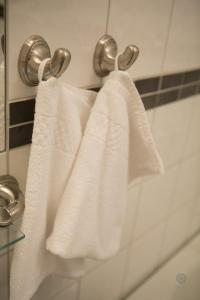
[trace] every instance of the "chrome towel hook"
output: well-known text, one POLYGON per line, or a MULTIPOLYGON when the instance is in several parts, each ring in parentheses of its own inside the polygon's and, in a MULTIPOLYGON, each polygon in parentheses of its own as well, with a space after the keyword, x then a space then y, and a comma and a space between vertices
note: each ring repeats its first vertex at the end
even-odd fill
MULTIPOLYGON (((94 67, 94 69, 97 75, 101 77, 105 76, 110 72, 114 70, 115 60, 115 58, 117 54, 117 44, 115 40, 114 40, 112 36, 106 34, 101 37, 97 43, 95 50, 93 61, 94 67)), ((139 49, 137 46, 133 45, 129 45, 119 57, 119 69, 122 70, 126 70, 131 67, 131 66, 135 61, 137 58, 139 53, 139 49)))
MULTIPOLYGON (((36 35, 32 35, 27 39, 22 46, 19 56, 18 63, 18 70, 21 78, 24 83, 29 86, 33 86, 38 85, 38 69, 41 62, 45 59, 51 57, 50 49, 46 41, 40 36, 36 35)), ((71 59, 71 55, 68 49, 63 48, 59 48, 55 50, 52 58, 46 63, 44 71, 44 75, 43 79, 46 80, 52 76, 58 78, 64 73, 67 68, 69 64, 71 59)))

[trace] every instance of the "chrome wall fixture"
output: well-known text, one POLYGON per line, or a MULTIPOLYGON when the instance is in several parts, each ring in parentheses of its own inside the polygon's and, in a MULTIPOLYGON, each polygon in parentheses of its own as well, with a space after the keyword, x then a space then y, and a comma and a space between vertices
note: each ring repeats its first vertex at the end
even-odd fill
POLYGON ((13 177, 9 175, 2 175, 4 176, 0 176, 0 226, 4 227, 9 225, 23 213, 25 205, 24 202, 24 196, 22 192, 20 190, 19 185, 16 179, 13 177))
MULTIPOLYGON (((18 70, 21 78, 24 83, 29 86, 33 86, 38 85, 38 69, 41 62, 45 59, 51 57, 50 49, 46 41, 40 36, 36 35, 32 35, 27 39, 22 46, 19 56, 18 63, 18 70)), ((51 76, 58 78, 64 73, 67 68, 69 64, 71 59, 71 55, 68 49, 63 48, 59 48, 55 50, 52 59, 46 63, 44 71, 44 75, 43 80, 47 80, 51 76)))
MULTIPOLYGON (((118 50, 117 44, 115 40, 114 40, 112 36, 105 34, 98 41, 96 46, 93 60, 94 68, 95 71, 97 75, 101 77, 105 76, 110 72, 114 70, 115 62, 115 58, 117 54, 118 50)), ((119 61, 118 59, 119 64, 118 66, 120 70, 126 70, 131 67, 132 63, 133 64, 137 58, 139 53, 139 48, 134 45, 130 45, 125 48, 125 49, 123 53, 119 56, 119 61)))

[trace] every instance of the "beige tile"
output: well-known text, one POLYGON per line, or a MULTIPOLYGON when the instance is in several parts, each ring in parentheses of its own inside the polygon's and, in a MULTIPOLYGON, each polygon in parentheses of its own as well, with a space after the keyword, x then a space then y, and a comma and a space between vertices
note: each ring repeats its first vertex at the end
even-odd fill
POLYGON ((62 277, 52 274, 53 275, 48 276, 41 284, 39 288, 32 298, 31 300, 49 300, 56 295, 62 290, 63 290, 71 285, 72 285, 73 281, 66 278, 62 277))
POLYGON ((104 261, 95 259, 91 259, 87 258, 85 260, 85 266, 84 264, 85 272, 86 274, 92 271, 104 263, 104 261))
POLYGON ((0 175, 4 175, 7 174, 6 161, 6 156, 5 152, 1 153, 0 154, 0 175))
POLYGON ((200 230, 200 197, 198 197, 198 198, 194 200, 194 211, 191 221, 190 225, 190 229, 189 229, 191 234, 193 234, 199 230, 200 230))
POLYGON ((165 265, 156 273, 143 285, 137 291, 127 298, 127 300, 153 300, 157 299, 168 300, 199 300, 200 289, 199 286, 200 266, 199 249, 200 251, 199 242, 200 238, 198 236, 197 240, 191 242, 187 247, 183 249, 165 265), (182 274, 183 280, 182 285, 178 280, 182 274))
MULTIPOLYGON (((54 297, 50 300, 79 300, 79 298, 78 293, 79 295, 78 289, 78 285, 76 284, 66 288, 59 293, 54 297)), ((40 299, 43 300, 47 298, 42 298, 44 299, 40 299)))
POLYGON ((15 176, 18 181, 23 192, 25 191, 26 180, 28 165, 29 160, 30 146, 24 146, 22 147, 21 147, 10 150, 9 154, 10 160, 10 173, 14 176, 15 176))
POLYGON ((158 0, 151 1, 147 0, 119 0, 117 1, 111 1, 111 8, 109 22, 108 33, 112 35, 117 41, 119 48, 119 52, 123 51, 128 44, 134 44, 138 46, 141 51, 137 60, 129 71, 134 78, 137 77, 157 75, 161 70, 161 66, 167 29, 172 1, 158 0))
POLYGON ((150 110, 146 110, 147 117, 150 125, 151 127, 153 119, 155 111, 154 109, 148 109, 150 110))
POLYGON ((175 0, 174 3, 173 15, 171 25, 168 45, 167 50, 167 54, 164 68, 166 72, 174 72, 196 68, 200 67, 200 62, 199 58, 200 48, 199 29, 200 25, 200 1, 196 0, 175 0))
POLYGON ((21 81, 18 74, 17 65, 18 57, 22 44, 26 38, 34 34, 41 35, 48 43, 52 52, 59 47, 66 47, 71 51, 72 57, 70 65, 63 76, 63 80, 76 86, 86 86, 99 83, 99 78, 96 77, 93 68, 93 55, 95 46, 98 39, 105 31, 108 2, 107 0, 85 0, 83 4, 78 0, 65 0, 53 1, 45 0, 41 1, 39 0, 31 1, 21 0, 19 3, 14 0, 10 0, 8 8, 9 44, 9 79, 10 85, 9 94, 9 98, 31 96, 35 94, 36 89, 25 86, 21 81))
POLYGON ((189 100, 185 100, 179 101, 158 107, 155 112, 154 120, 153 125, 153 134, 159 151, 164 163, 165 167, 172 165, 177 162, 182 158, 186 139, 187 135, 187 131, 191 114, 191 106, 189 100))
POLYGON ((119 298, 121 287, 124 271, 125 262, 127 254, 127 250, 123 250, 123 251, 96 269, 92 272, 85 276, 81 281, 80 300, 87 300, 91 299, 100 300, 115 300, 119 298))
POLYGON ((164 224, 160 224, 160 225, 137 241, 137 242, 130 247, 129 256, 129 261, 128 261, 126 274, 123 289, 123 294, 126 294, 141 280, 150 272, 154 269, 157 264, 160 253, 161 245, 163 236, 164 224))
POLYGON ((174 210, 185 201, 191 201, 197 198, 200 193, 200 183, 199 185, 200 179, 200 155, 196 155, 187 160, 183 161, 178 172, 178 176, 175 191, 173 197, 173 199, 171 208, 172 212, 174 210))
POLYGON ((136 239, 146 232, 151 230, 151 228, 166 218, 168 213, 175 185, 177 174, 177 166, 168 170, 167 170, 165 174, 161 176, 157 176, 150 180, 149 180, 142 184, 142 188, 139 203, 139 207, 138 209, 136 225, 134 233, 134 238, 136 239))
MULTIPOLYGON (((4 254, 0 256, 0 271, 1 269, 0 276, 0 299, 4 300, 8 299, 9 295, 9 287, 8 278, 9 274, 8 261, 8 255, 6 254, 4 254)), ((0 254, 2 254, 1 251, 0 254)))
POLYGON ((159 272, 159 275, 156 276, 156 275, 151 278, 140 288, 134 293, 127 298, 126 300, 155 300, 159 299, 166 300, 172 300, 174 285, 175 285, 174 281, 174 277, 172 280, 171 273, 166 271, 164 272, 159 272))
POLYGON ((126 213, 123 228, 121 243, 121 247, 123 247, 127 245, 133 238, 133 234, 134 226, 136 219, 137 208, 138 204, 139 198, 140 185, 134 185, 136 186, 132 186, 128 191, 128 195, 126 213))
POLYGON ((194 212, 194 201, 192 202, 187 203, 178 209, 175 213, 170 216, 167 223, 164 241, 162 246, 161 257, 160 256, 161 261, 165 259, 181 246, 190 236, 191 232, 190 230, 191 222, 194 212))
MULTIPOLYGON (((186 145, 184 152, 184 156, 186 157, 200 150, 200 139, 199 135, 200 125, 200 95, 197 95, 193 97, 191 103, 192 107, 192 111, 191 120, 188 133, 186 145)), ((189 99, 188 99, 189 101, 191 100, 189 99)))

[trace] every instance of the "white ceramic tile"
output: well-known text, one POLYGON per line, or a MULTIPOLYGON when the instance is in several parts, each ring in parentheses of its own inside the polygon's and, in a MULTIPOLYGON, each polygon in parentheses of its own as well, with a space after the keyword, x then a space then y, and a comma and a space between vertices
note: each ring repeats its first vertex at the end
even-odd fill
POLYGON ((121 243, 122 248, 123 247, 127 245, 131 240, 133 238, 133 234, 134 226, 136 219, 137 207, 138 205, 140 185, 134 185, 136 186, 132 186, 128 191, 128 195, 126 213, 123 228, 121 243))
POLYGON ((167 271, 161 272, 151 278, 140 288, 134 293, 125 300, 173 300, 177 300, 172 298, 173 294, 174 286, 175 285, 174 278, 172 278, 171 273, 171 272, 167 271))
POLYGON ((166 36, 169 19, 170 10, 172 1, 158 0, 151 1, 147 0, 120 0, 116 1, 111 1, 111 8, 109 21, 108 32, 110 34, 116 39, 120 52, 124 51, 125 47, 130 44, 134 44, 138 46, 141 51, 137 60, 129 71, 134 78, 139 77, 148 77, 157 74, 161 71, 161 67, 166 36))
POLYGON ((39 288, 32 298, 30 299, 33 300, 41 300, 46 299, 44 300, 49 300, 56 295, 62 290, 63 290, 71 285, 73 281, 66 278, 61 277, 56 275, 50 275, 42 282, 39 288))
POLYGON ((154 178, 143 183, 139 203, 139 207, 138 209, 136 225, 134 233, 134 238, 136 239, 140 236, 146 232, 151 230, 151 228, 166 218, 168 213, 169 207, 171 200, 172 194, 174 190, 177 174, 177 167, 175 167, 165 171, 167 172, 163 175, 154 177, 154 178))
POLYGON ((93 68, 93 54, 98 38, 105 32, 108 0, 86 0, 82 2, 78 0, 62 0, 56 1, 42 0, 29 1, 23 0, 19 1, 9 0, 8 7, 8 19, 9 33, 8 37, 9 49, 8 55, 9 59, 9 80, 10 84, 9 93, 9 98, 30 96, 35 94, 35 89, 25 86, 21 81, 18 74, 17 65, 18 56, 22 45, 25 39, 34 34, 41 35, 48 43, 52 52, 59 47, 66 47, 71 51, 72 59, 70 64, 63 77, 67 82, 76 86, 86 86, 99 83, 99 78, 96 77, 93 68))
POLYGON ((199 135, 200 123, 200 95, 195 95, 197 96, 194 96, 191 104, 192 106, 192 112, 188 135, 186 145, 184 152, 184 155, 187 156, 191 155, 191 154, 196 152, 200 150, 200 139, 199 135))
POLYGON ((200 289, 199 287, 200 265, 200 259, 199 255, 200 247, 200 236, 195 241, 190 243, 187 247, 183 249, 165 265, 153 276, 133 294, 126 300, 153 300, 157 299, 168 300, 199 300, 200 289), (183 274, 184 280, 181 285, 178 280, 181 274, 183 274))
POLYGON ((161 261, 167 257, 180 247, 185 240, 189 238, 191 233, 190 229, 191 225, 191 223, 194 213, 194 201, 185 204, 180 207, 175 213, 170 216, 167 223, 164 241, 162 246, 161 257, 160 256, 161 261))
POLYGON ((199 58, 200 48, 199 30, 200 24, 200 1, 196 0, 175 0, 174 3, 173 15, 171 25, 168 45, 167 50, 167 54, 165 64, 165 72, 175 72, 187 69, 199 68, 200 64, 200 60, 199 58))
POLYGON ((84 277, 81 282, 80 300, 88 300, 92 299, 99 300, 114 300, 119 299, 120 292, 124 271, 124 267, 127 254, 127 250, 124 250, 117 255, 84 277))
POLYGON ((146 111, 147 117, 150 125, 150 127, 152 123, 155 110, 154 109, 150 109, 146 111))
POLYGON ((103 261, 95 259, 91 259, 87 258, 85 260, 84 269, 85 267, 85 272, 86 274, 92 271, 98 267, 105 262, 103 262, 103 261))
MULTIPOLYGON (((5 300, 3 299, 7 300, 8 298, 9 287, 8 280, 9 273, 8 262, 8 256, 7 254, 3 254, 3 255, 0 255, 0 271, 1 269, 0 276, 0 299, 5 300)), ((1 254, 1 251, 0 253, 1 254)))
POLYGON ((191 107, 189 99, 185 100, 179 101, 158 107, 155 112, 154 120, 153 125, 153 133, 158 149, 163 160, 165 166, 171 165, 179 161, 183 155, 183 151, 185 144, 187 131, 191 114, 191 107))
MULTIPOLYGON (((73 285, 64 289, 64 290, 59 293, 54 297, 50 300, 79 300, 78 297, 78 285, 76 284, 74 285, 73 285)), ((43 300, 47 298, 42 298, 44 299, 40 299, 43 300)))
POLYGON ((150 272, 152 271, 157 264, 160 252, 164 228, 164 224, 160 224, 158 227, 147 234, 130 247, 129 260, 127 264, 127 268, 125 278, 123 289, 123 294, 127 294, 134 286, 150 272))
POLYGON ((6 156, 5 151, 4 153, 0 153, 0 175, 4 175, 7 174, 6 167, 6 156))
POLYGON ((18 181, 23 192, 25 191, 26 179, 28 165, 30 149, 30 146, 25 146, 21 147, 10 150, 9 154, 10 160, 10 173, 13 175, 11 176, 15 176, 18 181))
POLYGON ((192 234, 198 231, 199 229, 200 231, 200 197, 199 197, 195 200, 194 201, 194 211, 193 216, 191 220, 190 229, 190 233, 192 234))
POLYGON ((191 201, 197 198, 200 193, 200 183, 199 185, 200 179, 200 154, 194 156, 189 159, 183 161, 178 171, 178 175, 177 180, 175 191, 173 197, 171 210, 172 210, 176 209, 179 205, 186 201, 191 201))

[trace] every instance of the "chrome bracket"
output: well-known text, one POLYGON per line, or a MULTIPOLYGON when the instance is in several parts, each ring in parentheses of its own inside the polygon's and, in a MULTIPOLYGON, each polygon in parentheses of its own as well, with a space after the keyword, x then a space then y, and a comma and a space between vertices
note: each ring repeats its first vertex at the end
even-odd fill
MULTIPOLYGON (((117 54, 118 49, 117 44, 113 37, 107 34, 104 34, 98 41, 96 46, 94 55, 93 60, 94 69, 97 75, 101 77, 105 76, 109 74, 109 72, 113 71, 115 66, 115 58, 117 54)), ((119 56, 118 65, 119 69, 122 70, 126 70, 131 67, 131 66, 135 61, 137 58, 139 53, 139 49, 137 46, 133 45, 128 45, 125 49, 123 53, 119 56)))
POLYGON ((60 48, 56 49, 52 58, 51 55, 50 49, 46 41, 40 36, 36 35, 33 35, 27 38, 22 46, 19 56, 18 63, 18 69, 21 79, 25 84, 29 86, 33 86, 38 85, 39 81, 38 80, 38 69, 41 62, 46 58, 51 58, 48 62, 47 62, 45 66, 43 80, 47 80, 51 76, 58 78, 64 73, 67 68, 69 64, 71 59, 71 55, 68 49, 60 48))
POLYGON ((19 185, 17 181, 13 176, 7 175, 2 175, 4 176, 0 176, 0 226, 4 227, 9 225, 15 220, 22 215, 25 206, 24 201, 24 196, 22 192, 20 190, 19 185))

